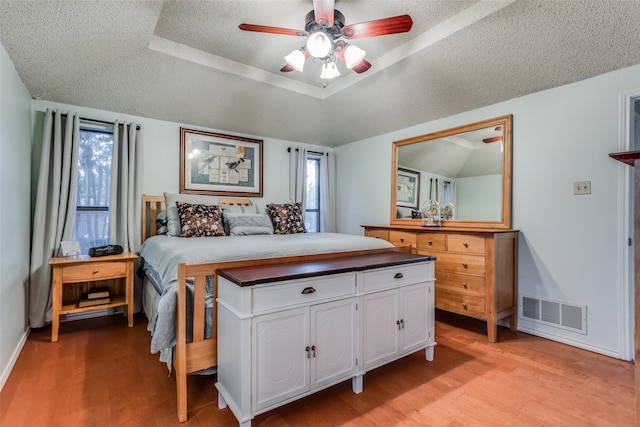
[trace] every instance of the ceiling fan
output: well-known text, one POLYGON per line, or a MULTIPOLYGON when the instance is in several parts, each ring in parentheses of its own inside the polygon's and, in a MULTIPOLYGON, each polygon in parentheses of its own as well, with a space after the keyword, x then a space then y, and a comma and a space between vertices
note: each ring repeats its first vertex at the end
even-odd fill
POLYGON ((336 0, 313 0, 313 9, 305 17, 305 30, 300 30, 243 23, 239 25, 240 30, 274 34, 307 37, 305 45, 285 56, 286 64, 281 68, 280 72, 303 71, 305 61, 309 58, 323 62, 321 76, 323 80, 336 77, 340 74, 336 64, 336 59, 341 60, 349 68, 360 74, 366 71, 372 66, 365 58, 366 52, 348 42, 353 39, 372 37, 407 32, 411 29, 413 22, 409 15, 402 15, 354 24, 346 25, 344 15, 334 8, 336 0))

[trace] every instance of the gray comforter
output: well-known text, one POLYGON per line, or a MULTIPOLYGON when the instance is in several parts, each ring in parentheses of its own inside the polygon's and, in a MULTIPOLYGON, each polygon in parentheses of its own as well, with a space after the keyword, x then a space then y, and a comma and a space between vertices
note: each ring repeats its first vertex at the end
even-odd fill
MULTIPOLYGON (((176 342, 175 334, 177 295, 177 267, 179 263, 195 264, 261 258, 301 255, 394 247, 389 243, 381 239, 337 233, 300 233, 302 234, 279 235, 229 236, 185 238, 165 236, 155 236, 146 240, 140 249, 139 254, 144 260, 144 270, 159 287, 158 291, 162 296, 158 304, 156 316, 149 320, 148 329, 152 332, 151 353, 161 352, 161 359, 170 365, 171 350, 176 342)), ((207 303, 210 308, 213 302, 210 282, 208 284, 208 293, 207 303)))

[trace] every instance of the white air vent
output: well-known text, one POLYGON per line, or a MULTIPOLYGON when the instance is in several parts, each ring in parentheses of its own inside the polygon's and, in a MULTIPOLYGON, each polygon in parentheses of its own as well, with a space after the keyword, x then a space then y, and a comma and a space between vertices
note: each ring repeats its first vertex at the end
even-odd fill
POLYGON ((587 313, 586 306, 547 300, 526 296, 522 296, 520 302, 520 314, 521 318, 561 328, 575 332, 586 334, 586 315, 587 313))

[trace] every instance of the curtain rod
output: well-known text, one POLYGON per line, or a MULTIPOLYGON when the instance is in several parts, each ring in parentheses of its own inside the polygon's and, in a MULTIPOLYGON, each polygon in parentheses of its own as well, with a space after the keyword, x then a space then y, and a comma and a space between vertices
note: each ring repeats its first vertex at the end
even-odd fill
MULTIPOLYGON (((312 154, 319 155, 328 155, 328 153, 326 152, 322 152, 312 151, 308 150, 307 152, 312 154)), ((288 147, 287 150, 287 152, 291 153, 291 147, 288 147)), ((299 148, 295 148, 295 151, 299 151, 299 148)))
MULTIPOLYGON (((115 125, 115 122, 112 122, 95 119, 80 117, 80 120, 89 121, 91 122, 104 124, 111 125, 115 125)), ((67 113, 63 113, 62 112, 61 117, 67 117, 67 113)), ((136 130, 140 130, 140 125, 136 125, 136 130)), ((123 123, 119 123, 119 126, 123 126, 125 124, 123 123)))

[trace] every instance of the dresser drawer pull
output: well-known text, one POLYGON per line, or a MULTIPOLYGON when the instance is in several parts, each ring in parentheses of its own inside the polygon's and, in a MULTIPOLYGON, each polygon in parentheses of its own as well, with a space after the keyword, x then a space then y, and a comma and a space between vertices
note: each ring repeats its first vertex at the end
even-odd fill
POLYGON ((100 270, 97 269, 93 270, 93 274, 97 274, 99 271, 100 270))
POLYGON ((467 268, 467 263, 466 262, 462 262, 462 266, 465 268, 467 268))
POLYGON ((461 303, 462 307, 466 309, 467 308, 467 304, 465 303, 461 303))
POLYGON ((402 273, 397 273, 394 275, 394 279, 400 279, 404 277, 402 273))
POLYGON ((466 289, 467 289, 467 283, 466 282, 462 282, 462 287, 466 289))
POLYGON ((430 245, 432 245, 432 240, 428 240, 427 243, 430 245))
POLYGON ((404 242, 404 238, 400 238, 400 242, 404 242))
POLYGON ((302 290, 301 294, 311 294, 316 292, 315 288, 311 287, 307 287, 302 290))
POLYGON ((467 242, 463 242, 463 246, 467 248, 468 247, 468 243, 467 242))

